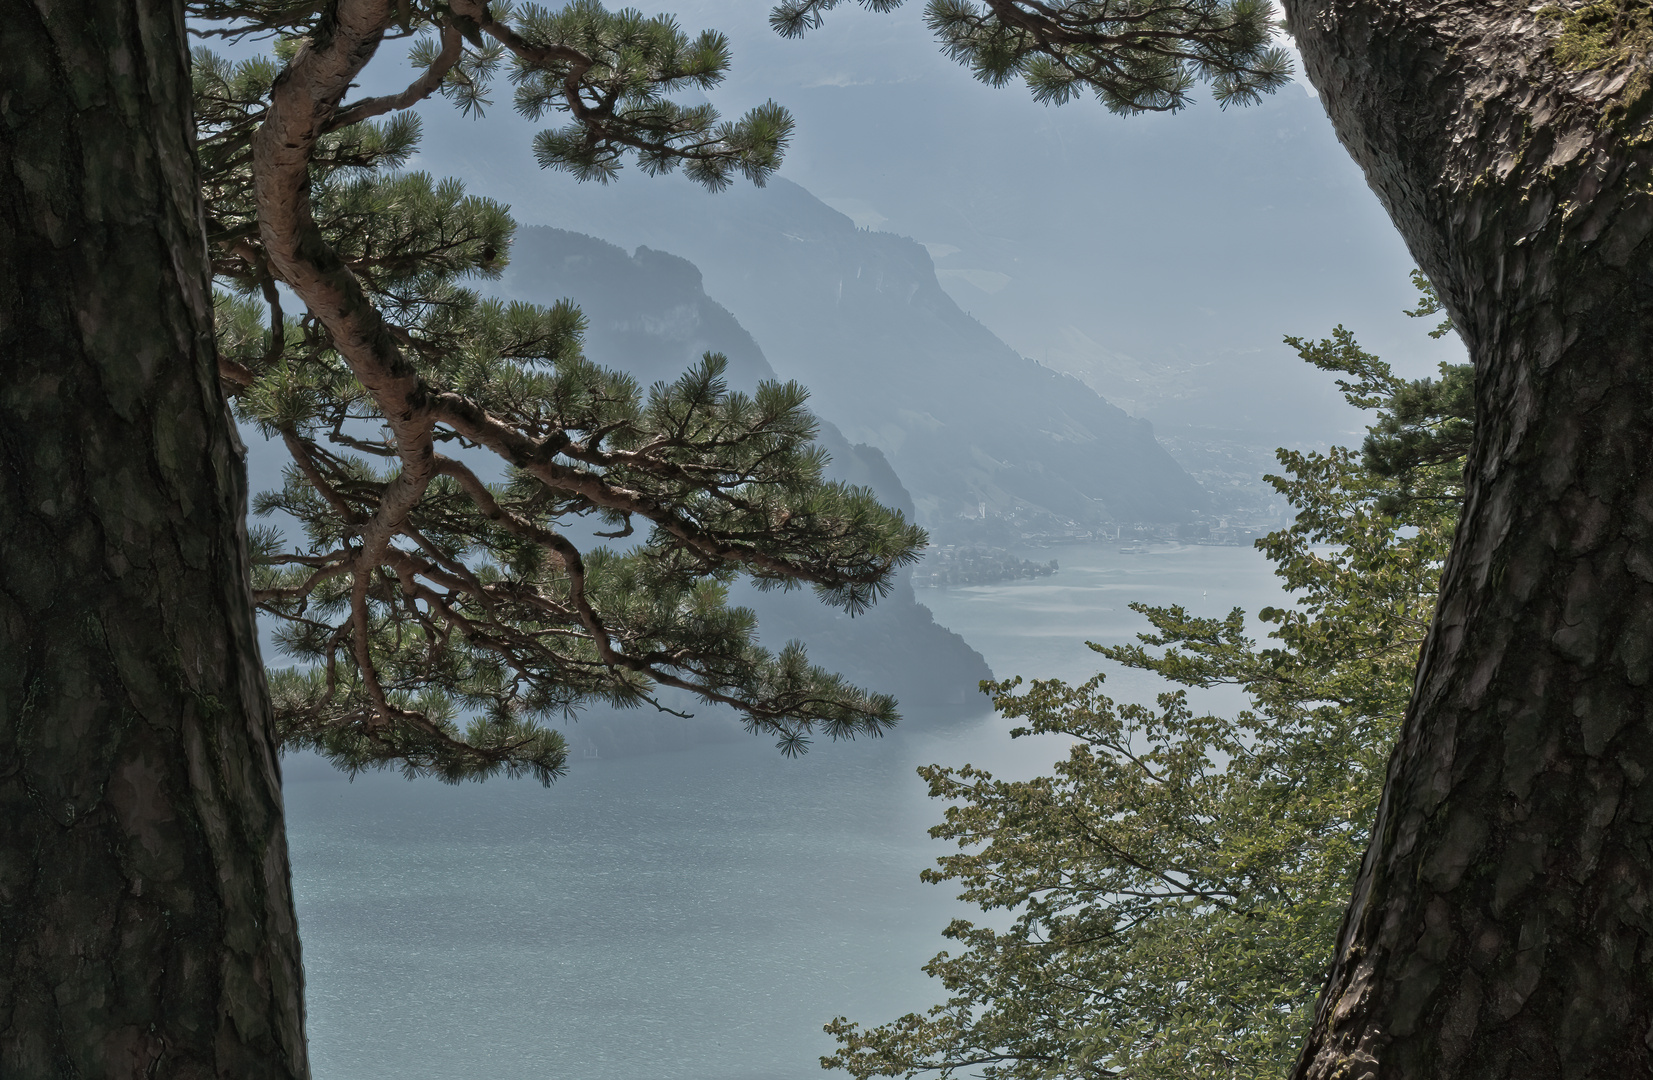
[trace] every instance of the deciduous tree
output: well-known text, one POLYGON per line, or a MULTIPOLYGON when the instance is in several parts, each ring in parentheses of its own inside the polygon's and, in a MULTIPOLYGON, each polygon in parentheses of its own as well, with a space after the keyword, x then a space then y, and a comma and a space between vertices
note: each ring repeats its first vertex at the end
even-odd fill
MULTIPOLYGON (((1653 230, 1653 8, 1644 0, 1282 0, 1288 26, 1334 125, 1456 324, 1474 362, 1478 433, 1466 466, 1466 506, 1373 835, 1313 1034, 1294 1075, 1301 1080, 1387 1078, 1620 1077, 1653 1074, 1653 809, 1653 697, 1653 372, 1653 287, 1645 273, 1653 230)), ((1120 74, 1145 61, 1177 77, 1208 76, 1222 93, 1224 71, 1262 71, 1256 27, 1263 5, 1242 0, 931 0, 927 10, 947 49, 991 82, 1021 74, 1044 97, 1051 83, 1092 88, 1120 111, 1186 100, 1133 99, 1120 74), (1254 52, 1206 47, 1213 34, 1254 52)), ((799 0, 776 9, 782 30, 803 26, 838 0, 799 0)))
POLYGON ((1176 607, 1133 606, 1153 624, 1136 645, 1092 648, 1125 667, 1154 672, 1172 684, 1154 706, 1116 703, 1104 694, 1102 674, 1076 687, 1055 680, 990 684, 999 712, 1026 722, 1011 733, 1067 735, 1074 747, 1049 775, 1010 783, 972 766, 923 768, 932 795, 951 803, 932 835, 959 845, 925 879, 963 887, 961 898, 1012 918, 1007 929, 956 919, 945 932, 962 950, 937 956, 926 968, 950 993, 945 1004, 868 1030, 841 1018, 828 1027, 843 1045, 827 1062, 859 1076, 928 1074, 1026 1080, 1126 1076, 1148 1080, 1271 1080, 1288 1071, 1306 1033, 1381 792, 1383 771, 1405 708, 1459 506, 1467 424, 1460 414, 1468 367, 1444 367, 1441 379, 1402 381, 1340 328, 1319 343, 1288 338, 1306 360, 1335 373, 1351 403, 1379 412, 1363 450, 1334 447, 1326 454, 1280 451, 1286 474, 1273 482, 1298 510, 1293 525, 1259 542, 1296 603, 1254 613, 1270 630, 1268 644, 1252 639, 1242 609, 1214 619, 1176 607), (1232 717, 1196 714, 1183 688, 1242 687, 1250 707, 1232 717))

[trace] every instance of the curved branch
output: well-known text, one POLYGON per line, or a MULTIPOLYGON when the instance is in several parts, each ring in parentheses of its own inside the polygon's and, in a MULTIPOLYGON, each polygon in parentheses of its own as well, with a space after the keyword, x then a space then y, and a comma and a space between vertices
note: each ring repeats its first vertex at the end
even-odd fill
POLYGON ((294 290, 329 332, 334 346, 372 397, 393 433, 402 469, 383 489, 374 517, 360 528, 361 542, 351 599, 355 657, 373 702, 387 718, 392 712, 370 662, 367 593, 371 573, 381 562, 392 537, 422 497, 433 475, 434 450, 426 387, 397 345, 396 338, 352 271, 329 246, 313 216, 309 196, 309 165, 318 140, 334 127, 341 98, 373 55, 394 17, 394 8, 383 0, 340 0, 331 14, 329 34, 320 34, 302 46, 272 88, 270 105, 253 139, 253 174, 260 235, 271 271, 294 290))
POLYGON ((459 31, 451 24, 443 24, 440 29, 441 50, 427 70, 404 90, 397 94, 368 98, 341 108, 324 130, 330 132, 390 112, 408 108, 434 93, 463 55, 463 39, 459 31))
POLYGON ((585 121, 592 118, 591 111, 580 98, 579 91, 583 78, 594 64, 594 59, 571 47, 560 45, 535 45, 520 36, 509 26, 494 19, 488 5, 477 0, 455 0, 453 7, 455 13, 475 20, 484 32, 521 58, 535 64, 567 63, 569 69, 563 80, 563 94, 571 114, 578 120, 585 121))

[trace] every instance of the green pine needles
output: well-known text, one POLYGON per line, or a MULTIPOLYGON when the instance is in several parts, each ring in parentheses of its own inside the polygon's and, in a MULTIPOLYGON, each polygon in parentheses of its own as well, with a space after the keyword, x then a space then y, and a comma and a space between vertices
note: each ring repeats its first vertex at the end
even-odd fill
MULTIPOLYGON (((1299 511, 1293 525, 1259 542, 1297 603, 1256 613, 1271 628, 1267 647, 1248 635, 1243 611, 1208 619, 1176 607, 1134 606, 1153 626, 1135 645, 1091 648, 1125 667, 1155 672, 1173 685, 1153 706, 1115 703, 1104 694, 1101 674, 1077 687, 1053 681, 985 683, 1001 713, 1026 723, 1011 734, 1054 733, 1075 741, 1050 775, 1009 783, 971 766, 921 768, 933 796, 950 803, 932 836, 958 844, 924 879, 960 885, 962 899, 1004 916, 998 929, 959 919, 943 931, 958 947, 925 966, 950 995, 942 1005, 869 1029, 840 1017, 826 1027, 842 1044, 823 1064, 857 1076, 978 1076, 990 1079, 1274 1080, 1287 1074, 1305 1035, 1368 837, 1462 499, 1462 447, 1454 436, 1388 472, 1371 467, 1362 452, 1337 447, 1324 454, 1280 452, 1286 474, 1272 481, 1299 511), (1186 687, 1243 687, 1252 705, 1234 717, 1202 716, 1189 707, 1186 687)), ((1442 381, 1404 382, 1341 329, 1318 343, 1292 340, 1307 361, 1339 374, 1350 402, 1379 412, 1372 437, 1385 445, 1391 431, 1460 433, 1456 390, 1433 394, 1445 413, 1415 407, 1437 390, 1469 383, 1468 368, 1444 368, 1442 381)))
MULTIPOLYGON (((1088 91, 1113 113, 1175 112, 1190 105, 1194 86, 1207 83, 1220 106, 1252 104, 1290 81, 1291 69, 1287 52, 1272 44, 1277 29, 1267 0, 928 0, 924 17, 950 57, 969 68, 976 78, 997 88, 1019 77, 1042 103, 1062 104, 1088 91)), ((771 25, 784 36, 797 37, 820 25, 824 14, 843 0, 785 0, 772 10, 771 25)), ((860 0, 863 6, 876 11, 894 10, 903 0, 860 0)))
POLYGON ((738 122, 721 122, 711 105, 680 106, 665 96, 681 88, 710 89, 722 81, 729 62, 729 43, 723 35, 708 31, 690 41, 669 17, 646 18, 632 9, 610 14, 596 3, 580 0, 555 13, 533 4, 524 5, 517 19, 517 34, 529 47, 518 52, 511 71, 517 110, 534 120, 553 110, 569 113, 570 124, 541 132, 534 140, 534 154, 543 167, 565 169, 581 180, 609 181, 619 170, 622 153, 633 150, 639 167, 652 176, 682 165, 690 177, 714 190, 726 186, 736 171, 759 184, 776 169, 793 127, 789 113, 771 101, 751 111, 738 122), (577 81, 581 92, 568 94, 569 79, 577 81))
POLYGON ((546 723, 594 702, 662 707, 662 686, 729 707, 794 754, 818 731, 834 738, 878 733, 897 720, 895 702, 812 665, 798 643, 773 654, 758 645, 752 611, 729 605, 727 587, 742 575, 769 589, 811 585, 822 600, 856 614, 877 600, 926 542, 923 532, 862 489, 827 481, 803 387, 772 381, 745 395, 725 385, 723 357, 710 354, 675 382, 645 387, 582 356, 583 317, 570 305, 501 304, 474 288, 506 265, 514 227, 506 207, 405 167, 421 136, 410 107, 438 92, 472 115, 488 106, 491 80, 508 66, 519 112, 567 121, 535 138, 538 161, 583 179, 610 179, 628 155, 652 174, 679 167, 711 189, 741 175, 759 183, 778 166, 792 121, 772 103, 728 123, 707 106, 674 104, 673 91, 714 86, 727 71, 728 45, 717 33, 688 38, 672 21, 579 1, 557 12, 528 6, 342 0, 323 9, 257 3, 192 5, 206 32, 234 38, 276 32, 275 55, 233 63, 200 49, 194 63, 200 162, 215 276, 220 369, 238 415, 288 451, 283 487, 257 495, 253 510, 278 522, 252 530, 253 594, 294 666, 270 675, 282 743, 316 749, 347 770, 389 765, 454 781, 502 772, 549 781, 565 768, 565 742, 546 723), (411 36, 416 78, 402 94, 343 100, 382 42, 411 36))

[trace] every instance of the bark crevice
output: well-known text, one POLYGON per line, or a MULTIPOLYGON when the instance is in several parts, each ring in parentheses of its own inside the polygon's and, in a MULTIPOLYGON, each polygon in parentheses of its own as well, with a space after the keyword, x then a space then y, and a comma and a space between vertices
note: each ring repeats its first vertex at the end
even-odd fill
POLYGON ((164 0, 111 5, 14 4, 0 26, 0 353, 7 365, 0 410, 0 1076, 29 1080, 70 1077, 307 1080, 299 954, 287 864, 277 757, 249 595, 242 454, 218 388, 201 204, 191 145, 190 83, 181 6, 164 0))
POLYGON ((1412 702, 1313 1034, 1293 1075, 1299 1079, 1621 1077, 1653 1074, 1646 1034, 1653 1025, 1653 912, 1652 721, 1643 658, 1653 600, 1644 566, 1653 531, 1653 286, 1642 268, 1653 253, 1653 199, 1645 179, 1653 163, 1646 120, 1618 106, 1640 70, 1567 71, 1554 60, 1557 24, 1514 0, 1287 0, 1304 61, 1337 130, 1443 299, 1476 364, 1478 432, 1467 466, 1468 496, 1412 702))

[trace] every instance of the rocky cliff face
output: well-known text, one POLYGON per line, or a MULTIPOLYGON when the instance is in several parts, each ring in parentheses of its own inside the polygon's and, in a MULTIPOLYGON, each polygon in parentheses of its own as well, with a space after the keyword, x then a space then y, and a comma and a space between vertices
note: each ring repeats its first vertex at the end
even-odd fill
MULTIPOLYGON (((1109 404, 1083 383, 1026 360, 968 315, 940 288, 928 251, 908 238, 863 230, 798 186, 779 180, 760 190, 738 186, 712 197, 677 184, 637 185, 635 197, 617 191, 598 200, 572 199, 539 208, 580 228, 685 254, 704 272, 707 287, 760 342, 778 373, 810 386, 818 412, 838 424, 849 439, 881 449, 913 494, 923 523, 944 533, 952 522, 986 515, 1023 518, 1040 531, 1054 522, 1187 521, 1208 507, 1207 495, 1155 440, 1150 425, 1109 404)), ((554 256, 556 230, 527 228, 518 237, 515 273, 554 256)), ((641 263, 665 258, 639 252, 641 263)))
MULTIPOLYGON (((732 386, 749 390, 760 381, 778 377, 753 338, 730 313, 705 294, 699 270, 685 259, 643 247, 633 254, 596 238, 559 229, 525 229, 513 249, 511 265, 494 290, 505 298, 544 303, 567 297, 579 304, 589 321, 585 352, 595 361, 631 374, 644 384, 674 379, 706 351, 721 352, 729 359, 728 378, 732 386)), ((735 600, 757 611, 764 642, 774 648, 795 637, 808 644, 812 660, 872 688, 896 695, 912 723, 928 707, 974 700, 978 681, 992 676, 984 660, 961 637, 936 624, 903 575, 893 592, 867 613, 852 619, 818 602, 809 592, 761 593, 746 586, 735 589, 735 600)), ((576 750, 608 754, 670 748, 739 734, 733 723, 686 699, 675 703, 700 714, 691 722, 653 713, 598 713, 567 732, 576 750)), ((853 443, 834 424, 823 422, 820 440, 831 455, 831 477, 871 488, 887 504, 914 515, 914 501, 883 454, 872 445, 853 443)))

